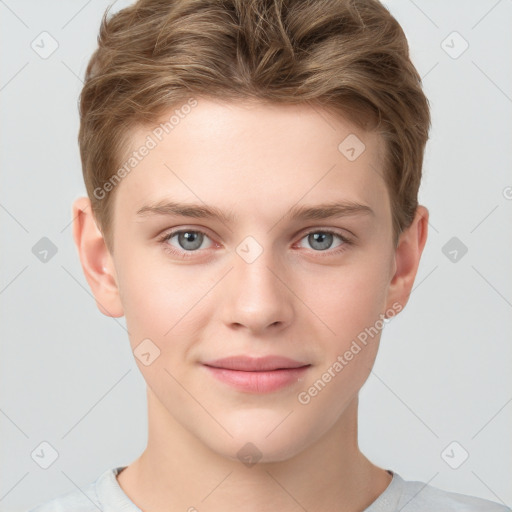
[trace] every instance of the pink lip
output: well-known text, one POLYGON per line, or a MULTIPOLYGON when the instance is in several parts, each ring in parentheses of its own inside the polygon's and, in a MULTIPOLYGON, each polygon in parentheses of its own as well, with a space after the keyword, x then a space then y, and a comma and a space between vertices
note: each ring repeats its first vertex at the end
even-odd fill
POLYGON ((249 392, 262 393, 272 392, 297 382, 304 374, 311 365, 280 356, 268 356, 260 358, 253 358, 245 356, 236 356, 207 362, 202 364, 218 379, 240 390, 249 392))

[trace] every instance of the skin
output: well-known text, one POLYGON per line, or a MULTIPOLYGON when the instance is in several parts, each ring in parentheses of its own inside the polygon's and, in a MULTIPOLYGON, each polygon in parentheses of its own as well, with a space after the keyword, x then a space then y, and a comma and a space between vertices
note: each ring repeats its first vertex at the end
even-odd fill
MULTIPOLYGON (((380 340, 380 331, 306 406, 296 397, 318 380, 364 329, 374 325, 394 304, 403 309, 409 298, 427 236, 428 210, 419 205, 412 225, 400 235, 398 247, 393 246, 390 203, 380 164, 385 147, 379 135, 363 131, 344 119, 308 105, 272 105, 254 102, 223 102, 198 98, 198 104, 117 186, 114 197, 113 250, 110 254, 92 215, 89 199, 80 197, 73 205, 74 236, 84 272, 101 312, 116 318, 125 314, 132 350, 149 337, 161 353, 148 367, 135 358, 147 385, 149 435, 147 449, 117 477, 120 486, 136 505, 147 512, 183 510, 216 511, 324 510, 363 511, 384 491, 391 481, 390 474, 367 459, 359 450, 357 439, 358 393, 372 369, 380 340), (240 392, 213 378, 200 363, 205 360, 241 354, 256 356, 281 355, 311 364, 304 378, 285 388, 267 394, 240 392), (213 206, 237 215, 231 224, 217 219, 136 214, 139 209, 151 202, 169 200, 213 206), (346 200, 368 205, 374 213, 319 220, 295 220, 285 217, 292 207, 346 200), (164 250, 166 246, 185 253, 190 247, 176 236, 165 243, 158 239, 172 229, 198 230, 206 234, 199 249, 189 249, 190 259, 182 259, 164 250), (350 162, 337 147, 350 134, 355 134, 367 147, 358 158, 350 162), (254 237, 264 252, 250 264, 236 253, 237 246, 248 236, 254 237), (236 457, 239 450, 249 441, 262 453, 258 463, 248 468, 236 457), (354 241, 349 245, 334 235, 326 249, 306 235, 330 229, 354 241)), ((140 126, 131 133, 132 150, 140 147, 151 130, 140 126)))

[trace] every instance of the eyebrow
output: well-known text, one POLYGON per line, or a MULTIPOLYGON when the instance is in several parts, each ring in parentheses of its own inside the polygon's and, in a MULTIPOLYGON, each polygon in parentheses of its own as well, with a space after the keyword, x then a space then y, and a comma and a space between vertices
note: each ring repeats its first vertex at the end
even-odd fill
MULTIPOLYGON (((159 202, 143 206, 137 212, 138 216, 156 215, 189 217, 194 218, 219 219, 227 224, 236 221, 236 215, 232 212, 225 212, 218 208, 211 206, 197 204, 181 203, 170 201, 159 201, 159 202)), ((338 201, 312 206, 305 205, 301 206, 293 206, 282 218, 302 220, 318 220, 356 215, 375 215, 374 211, 367 205, 362 204, 352 201, 338 201)))

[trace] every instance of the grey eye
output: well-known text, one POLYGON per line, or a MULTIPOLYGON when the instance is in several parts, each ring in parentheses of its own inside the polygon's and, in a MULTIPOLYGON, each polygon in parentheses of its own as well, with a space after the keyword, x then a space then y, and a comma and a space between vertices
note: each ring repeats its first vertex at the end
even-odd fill
POLYGON ((181 249, 192 251, 200 248, 203 242, 204 238, 204 234, 197 231, 182 231, 174 234, 171 239, 177 236, 178 243, 181 249))
POLYGON ((333 235, 329 233, 317 232, 319 233, 312 233, 308 235, 308 241, 312 247, 319 250, 323 250, 328 249, 332 245, 333 239, 333 235))
POLYGON ((315 231, 312 231, 305 235, 301 240, 301 246, 305 247, 304 243, 307 239, 307 244, 309 247, 318 252, 336 248, 346 243, 345 238, 341 235, 334 232, 319 230, 315 231), (335 243, 336 239, 338 239, 338 243, 335 243))

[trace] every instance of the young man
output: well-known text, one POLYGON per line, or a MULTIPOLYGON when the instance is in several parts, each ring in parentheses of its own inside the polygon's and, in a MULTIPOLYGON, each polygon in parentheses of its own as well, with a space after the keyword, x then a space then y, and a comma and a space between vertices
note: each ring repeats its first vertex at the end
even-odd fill
POLYGON ((109 469, 84 491, 73 491, 34 511, 263 511, 503 511, 508 507, 402 479, 396 472, 376 466, 359 451, 357 439, 358 394, 374 364, 384 320, 398 314, 408 301, 427 236, 428 210, 416 202, 430 120, 429 109, 401 27, 378 1, 234 0, 143 0, 103 21, 98 48, 89 65, 81 101, 80 145, 87 196, 73 203, 74 235, 84 272, 102 314, 125 318, 134 355, 147 384, 149 431, 147 449, 129 466, 109 469))

